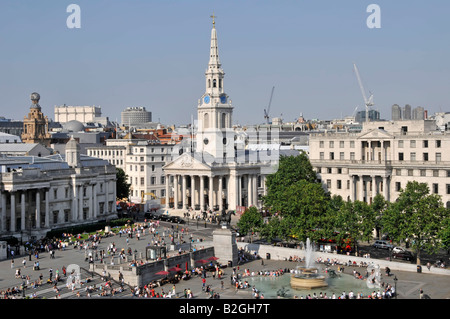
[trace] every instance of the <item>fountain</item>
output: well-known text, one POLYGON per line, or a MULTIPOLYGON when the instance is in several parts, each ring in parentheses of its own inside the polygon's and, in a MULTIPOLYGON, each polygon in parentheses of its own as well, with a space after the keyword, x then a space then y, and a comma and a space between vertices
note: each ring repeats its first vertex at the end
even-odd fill
POLYGON ((306 246, 305 259, 305 267, 297 266, 294 273, 291 277, 290 284, 292 288, 297 289, 311 289, 323 287, 329 286, 325 280, 325 276, 320 274, 318 268, 313 266, 314 261, 313 256, 313 248, 309 238, 307 238, 306 246))
POLYGON ((367 273, 369 274, 367 280, 367 287, 370 288, 380 288, 381 286, 381 275, 380 266, 378 265, 374 265, 372 262, 367 268, 367 273))

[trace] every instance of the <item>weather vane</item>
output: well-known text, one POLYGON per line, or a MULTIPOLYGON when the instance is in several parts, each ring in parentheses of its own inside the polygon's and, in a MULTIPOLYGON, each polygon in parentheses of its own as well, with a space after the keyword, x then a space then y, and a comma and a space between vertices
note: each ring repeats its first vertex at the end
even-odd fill
POLYGON ((218 17, 214 15, 214 13, 210 16, 213 20, 213 27, 215 27, 215 18, 218 17))

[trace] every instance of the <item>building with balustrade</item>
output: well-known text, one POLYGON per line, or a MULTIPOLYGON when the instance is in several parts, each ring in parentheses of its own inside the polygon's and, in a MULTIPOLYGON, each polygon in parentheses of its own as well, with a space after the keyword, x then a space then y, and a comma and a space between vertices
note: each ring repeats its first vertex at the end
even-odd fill
POLYGON ((404 189, 409 180, 428 184, 431 193, 440 195, 445 206, 450 208, 450 161, 448 155, 450 151, 450 132, 438 130, 435 120, 403 120, 401 121, 384 121, 364 122, 361 133, 333 132, 314 133, 310 135, 309 146, 309 154, 310 160, 325 188, 333 195, 340 195, 346 200, 358 200, 371 203, 376 194, 380 193, 388 200, 392 202, 398 198, 401 189, 404 189))
POLYGON ((0 238, 13 236, 23 240, 43 238, 49 230, 91 223, 116 217, 116 169, 106 161, 80 154, 79 144, 72 138, 67 144, 65 154, 61 154, 46 156, 0 156, 0 238))

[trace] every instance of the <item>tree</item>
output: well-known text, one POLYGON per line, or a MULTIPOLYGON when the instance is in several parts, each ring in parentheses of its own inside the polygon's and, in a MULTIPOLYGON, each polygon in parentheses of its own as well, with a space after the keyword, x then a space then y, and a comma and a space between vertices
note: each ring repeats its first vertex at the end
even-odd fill
POLYGON ((442 246, 439 235, 442 234, 445 226, 444 221, 448 220, 448 210, 444 208, 440 196, 433 194, 429 194, 429 189, 427 183, 419 183, 415 180, 407 184, 405 189, 400 191, 400 195, 397 201, 388 207, 383 216, 382 222, 383 230, 386 230, 393 239, 398 242, 403 241, 408 241, 417 255, 417 261, 420 265, 420 260, 421 252, 425 251, 429 253, 434 253, 439 250, 442 246))
POLYGON ((380 238, 381 224, 382 217, 387 208, 388 208, 389 202, 385 200, 385 199, 382 194, 377 194, 374 198, 371 205, 370 204, 373 213, 374 223, 374 230, 375 228, 377 234, 377 238, 380 238))
POLYGON ((128 177, 124 171, 123 169, 119 168, 116 167, 116 193, 117 199, 119 199, 128 198, 128 197, 130 193, 130 188, 131 184, 127 183, 128 177))
POLYGON ((237 225, 240 231, 240 233, 246 234, 250 232, 251 233, 252 233, 259 230, 263 225, 263 219, 260 213, 257 209, 257 208, 253 206, 245 210, 238 222, 237 225))

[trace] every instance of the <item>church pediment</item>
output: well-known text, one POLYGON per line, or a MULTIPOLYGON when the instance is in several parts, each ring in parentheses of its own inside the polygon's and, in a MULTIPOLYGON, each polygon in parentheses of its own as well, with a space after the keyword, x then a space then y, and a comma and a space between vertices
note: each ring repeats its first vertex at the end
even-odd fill
POLYGON ((163 167, 164 171, 175 170, 211 170, 211 167, 205 163, 204 163, 200 161, 190 154, 189 153, 185 153, 180 156, 174 160, 163 167))
POLYGON ((358 137, 358 139, 392 139, 393 137, 393 136, 384 130, 380 129, 374 129, 358 137))

